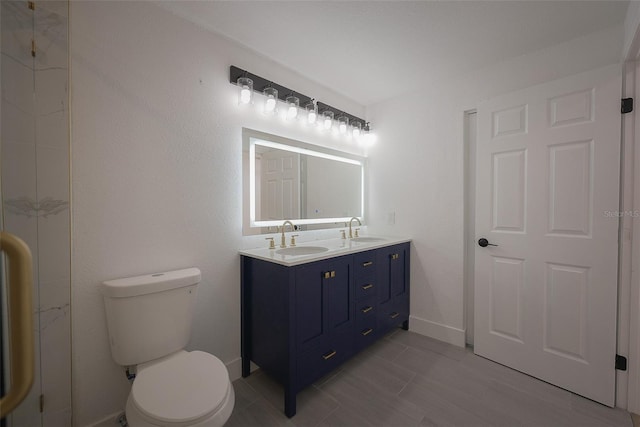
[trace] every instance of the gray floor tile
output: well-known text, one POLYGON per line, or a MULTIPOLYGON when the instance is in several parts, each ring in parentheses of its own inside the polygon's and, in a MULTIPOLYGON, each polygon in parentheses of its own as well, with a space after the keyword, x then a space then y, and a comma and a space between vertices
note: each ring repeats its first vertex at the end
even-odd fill
POLYGON ((365 354, 353 359, 345 364, 343 371, 375 387, 379 391, 385 394, 396 395, 401 391, 416 374, 416 373, 409 370, 401 366, 372 354, 365 354))
POLYGON ((408 332, 410 333, 394 333, 389 339, 400 343, 415 349, 428 350, 448 357, 456 360, 460 360, 466 356, 466 351, 463 349, 419 334, 408 332))
POLYGON ((283 412, 284 405, 284 390, 282 386, 271 378, 261 370, 258 370, 253 372, 250 376, 244 379, 248 385, 252 387, 257 393, 274 407, 283 412))
POLYGON ((612 409, 598 403, 570 393, 571 397, 571 408, 574 412, 589 416, 590 417, 612 426, 616 426, 631 427, 633 423, 628 412, 619 408, 612 409))
POLYGON ((241 378, 233 382, 234 391, 235 395, 235 404, 234 408, 239 410, 245 408, 258 399, 261 396, 250 386, 249 386, 243 378, 241 378))
MULTIPOLYGON (((298 393, 296 404, 297 414, 291 420, 292 425, 303 427, 310 427, 315 426, 338 407, 338 403, 331 396, 314 386, 310 386, 298 393)), ((245 379, 250 387, 256 390, 258 395, 269 403, 274 408, 282 414, 284 410, 284 392, 283 387, 261 371, 257 371, 245 379)))
POLYGON ((412 382, 400 393, 400 397, 424 409, 425 415, 421 423, 422 425, 437 426, 489 426, 490 424, 470 411, 442 397, 435 391, 412 382))
POLYGON ((328 394, 314 386, 311 386, 297 394, 297 415, 291 419, 294 425, 301 427, 309 427, 316 426, 330 414, 339 407, 338 402, 328 394))
POLYGON ((318 425, 318 427, 366 427, 373 425, 369 423, 360 414, 343 406, 341 406, 331 413, 323 420, 318 425))
POLYGON ((242 410, 237 410, 235 407, 231 416, 225 425, 227 427, 286 427, 295 425, 281 412, 276 409, 263 398, 260 398, 242 410))
POLYGON ((376 426, 407 426, 418 425, 425 414, 422 409, 408 402, 403 402, 397 397, 384 396, 374 390, 368 383, 350 375, 344 371, 321 387, 326 392, 339 402, 340 406, 355 412, 365 419, 367 423, 376 426))
POLYGON ((320 427, 341 426, 355 427, 366 426, 402 427, 407 426, 465 426, 586 427, 595 426, 632 427, 631 416, 627 411, 609 408, 534 378, 473 354, 472 349, 461 349, 439 341, 410 332, 397 330, 362 352, 336 370, 299 393, 297 397, 298 414, 289 421, 283 413, 283 388, 259 369, 248 378, 235 381, 236 406, 227 426, 316 426, 320 427))
POLYGON ((394 361, 399 355, 407 349, 407 346, 399 342, 392 340, 387 337, 380 340, 374 344, 363 351, 364 354, 373 354, 377 356, 390 361, 394 361))

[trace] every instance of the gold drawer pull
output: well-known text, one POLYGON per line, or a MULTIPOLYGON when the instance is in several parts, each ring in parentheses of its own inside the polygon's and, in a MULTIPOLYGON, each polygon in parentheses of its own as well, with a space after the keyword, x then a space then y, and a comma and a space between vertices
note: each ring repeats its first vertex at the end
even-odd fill
POLYGON ((336 355, 338 353, 334 350, 332 350, 332 351, 322 356, 324 360, 328 360, 336 355))
POLYGON ((368 329, 367 329, 361 332, 362 335, 365 336, 366 336, 373 332, 373 330, 374 329, 370 328, 368 329))
POLYGON ((371 289, 373 286, 373 284, 368 284, 361 287, 363 288, 361 289, 366 290, 371 289))
POLYGON ((362 267, 367 267, 373 265, 373 261, 370 261, 362 263, 362 267))
POLYGON ((399 254, 393 254, 391 256, 390 254, 390 258, 393 260, 395 260, 399 259, 399 254))
POLYGON ((336 272, 335 271, 331 271, 330 276, 332 278, 334 278, 336 276, 336 272))
POLYGON ((395 313, 391 313, 390 316, 393 319, 397 318, 399 315, 399 313, 397 312, 393 312, 395 313))
POLYGON ((372 310, 373 308, 372 306, 368 306, 364 308, 361 311, 364 313, 366 313, 372 310))

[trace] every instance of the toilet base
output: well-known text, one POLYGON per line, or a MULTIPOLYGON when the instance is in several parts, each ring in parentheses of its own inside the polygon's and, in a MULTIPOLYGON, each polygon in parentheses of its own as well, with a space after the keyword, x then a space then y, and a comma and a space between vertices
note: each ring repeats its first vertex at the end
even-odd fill
POLYGON ((234 407, 235 401, 235 394, 233 385, 229 382, 229 392, 219 410, 206 418, 189 423, 165 423, 155 420, 150 420, 147 416, 140 413, 133 403, 130 394, 127 400, 125 414, 129 427, 222 427, 230 417, 234 407))

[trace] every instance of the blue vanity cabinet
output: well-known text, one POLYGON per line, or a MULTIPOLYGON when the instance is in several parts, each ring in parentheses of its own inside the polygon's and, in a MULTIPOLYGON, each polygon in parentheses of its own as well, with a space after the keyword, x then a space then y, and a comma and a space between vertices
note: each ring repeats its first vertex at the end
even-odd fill
POLYGON ((409 244, 407 243, 290 266, 245 255, 241 255, 242 376, 250 376, 250 361, 254 362, 274 379, 283 385, 285 394, 285 414, 289 417, 295 415, 297 393, 334 369, 353 355, 372 343, 395 326, 408 327, 409 277, 408 266, 409 244))
POLYGON ((377 251, 378 287, 378 322, 379 332, 383 334, 400 325, 406 330, 408 329, 409 305, 409 295, 410 247, 407 243, 382 248, 377 251))
POLYGON ((355 312, 352 267, 352 256, 348 255, 290 267, 242 255, 242 284, 241 293, 242 315, 242 376, 250 375, 250 361, 254 362, 285 387, 285 414, 290 417, 295 415, 295 399, 296 393, 331 371, 354 353, 353 336, 355 325, 355 312))

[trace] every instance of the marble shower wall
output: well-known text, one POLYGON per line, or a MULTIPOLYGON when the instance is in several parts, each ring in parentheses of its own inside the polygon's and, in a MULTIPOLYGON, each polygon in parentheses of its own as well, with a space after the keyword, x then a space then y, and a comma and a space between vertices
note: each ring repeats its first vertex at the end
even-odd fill
POLYGON ((29 397, 12 416, 9 426, 54 426, 71 425, 71 350, 70 327, 70 251, 68 61, 68 1, 36 1, 32 10, 27 1, 1 1, 1 115, 0 119, 1 137, 2 228, 22 238, 30 246, 34 259, 34 321, 36 337, 36 379, 29 397), (44 396, 43 413, 40 412, 40 395, 44 396), (32 54, 32 40, 35 40, 35 58, 32 54))

